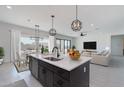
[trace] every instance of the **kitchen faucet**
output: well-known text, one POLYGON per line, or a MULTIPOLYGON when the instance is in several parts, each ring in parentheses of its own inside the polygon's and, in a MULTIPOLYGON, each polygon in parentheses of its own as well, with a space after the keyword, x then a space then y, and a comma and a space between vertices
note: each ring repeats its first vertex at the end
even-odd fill
POLYGON ((58 51, 56 52, 57 54, 57 58, 60 56, 58 47, 55 46, 52 50, 52 54, 55 50, 56 49, 58 51))

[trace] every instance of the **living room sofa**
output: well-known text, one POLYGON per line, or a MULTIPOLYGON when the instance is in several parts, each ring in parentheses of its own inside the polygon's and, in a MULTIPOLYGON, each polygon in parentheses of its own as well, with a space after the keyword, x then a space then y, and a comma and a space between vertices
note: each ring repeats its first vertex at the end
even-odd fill
POLYGON ((100 53, 92 53, 86 52, 82 53, 82 56, 88 56, 92 57, 91 63, 92 63, 104 66, 109 66, 109 63, 111 59, 111 55, 110 51, 106 51, 104 50, 100 53))

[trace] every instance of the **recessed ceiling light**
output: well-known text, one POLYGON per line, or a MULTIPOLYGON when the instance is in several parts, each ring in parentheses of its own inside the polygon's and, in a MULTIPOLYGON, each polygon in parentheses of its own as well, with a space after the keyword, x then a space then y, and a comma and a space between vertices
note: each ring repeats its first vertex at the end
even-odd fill
POLYGON ((12 9, 12 7, 8 5, 5 7, 8 9, 12 9))
POLYGON ((95 24, 91 24, 92 28, 94 25, 95 24))
POLYGON ((31 22, 31 19, 27 19, 27 22, 31 22))
POLYGON ((99 30, 101 28, 97 27, 96 26, 95 30, 99 30))

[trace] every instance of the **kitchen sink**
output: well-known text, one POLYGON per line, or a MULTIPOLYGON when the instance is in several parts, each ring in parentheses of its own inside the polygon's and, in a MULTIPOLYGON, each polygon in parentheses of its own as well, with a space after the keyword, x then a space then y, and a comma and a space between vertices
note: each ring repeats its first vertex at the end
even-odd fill
POLYGON ((51 61, 56 61, 63 60, 58 58, 52 57, 47 57, 43 58, 51 61))

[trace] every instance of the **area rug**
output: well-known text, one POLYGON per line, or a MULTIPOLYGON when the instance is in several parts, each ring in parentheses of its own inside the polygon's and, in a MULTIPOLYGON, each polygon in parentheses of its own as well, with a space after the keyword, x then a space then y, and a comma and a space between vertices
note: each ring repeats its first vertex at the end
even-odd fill
POLYGON ((18 73, 21 72, 29 70, 29 64, 25 65, 27 64, 20 64, 20 66, 16 63, 14 63, 15 66, 18 73))
POLYGON ((4 86, 5 87, 28 87, 25 81, 24 80, 24 79, 17 81, 4 86))

